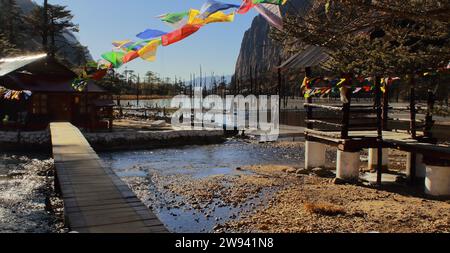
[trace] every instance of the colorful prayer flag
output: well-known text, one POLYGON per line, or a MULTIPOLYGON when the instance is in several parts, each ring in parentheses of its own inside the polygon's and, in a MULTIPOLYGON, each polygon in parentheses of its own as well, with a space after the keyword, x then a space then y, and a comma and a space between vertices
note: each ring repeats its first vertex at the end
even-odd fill
POLYGON ((253 0, 253 3, 256 4, 270 4, 279 5, 283 5, 288 1, 286 0, 253 0))
POLYGON ((174 29, 178 29, 187 24, 187 18, 189 14, 189 12, 183 12, 179 13, 171 13, 162 15, 157 18, 159 18, 164 22, 174 29))
POLYGON ((120 41, 113 41, 112 45, 117 48, 121 48, 125 45, 133 41, 129 40, 122 40, 120 41))
POLYGON ((240 7, 236 12, 240 14, 245 14, 253 8, 255 7, 255 3, 254 5, 253 0, 244 0, 244 1, 240 7))
POLYGON ((125 53, 124 52, 120 52, 112 51, 110 52, 109 52, 102 54, 102 58, 106 60, 111 63, 114 67, 115 68, 119 68, 123 63, 123 58, 125 55, 125 53))
POLYGON ((226 10, 232 8, 237 8, 237 9, 241 7, 240 5, 224 3, 213 0, 207 0, 207 2, 201 7, 200 12, 200 18, 204 19, 215 13, 219 11, 226 10))
POLYGON ((137 51, 131 51, 127 53, 123 58, 123 61, 122 59, 123 64, 127 63, 139 57, 139 53, 138 55, 137 51))
POLYGON ((71 85, 73 89, 79 92, 80 92, 84 91, 88 84, 86 80, 82 78, 78 78, 74 79, 71 85))
POLYGON ((233 22, 235 17, 234 13, 228 14, 219 11, 211 15, 205 19, 201 19, 199 16, 200 12, 199 10, 191 9, 189 12, 188 24, 195 25, 203 25, 212 23, 225 22, 233 22))
POLYGON ((310 79, 307 77, 305 77, 302 83, 301 88, 301 89, 305 88, 309 89, 310 87, 310 79))
POLYGON ((359 87, 355 89, 353 93, 354 94, 355 94, 359 93, 362 89, 363 88, 359 87))
POLYGON ((137 51, 144 47, 147 43, 151 41, 152 40, 142 40, 140 41, 129 44, 128 43, 126 48, 125 46, 124 49, 126 52, 133 51, 137 51))
POLYGON ((90 77, 92 78, 90 79, 98 81, 102 79, 103 79, 103 77, 107 74, 108 70, 106 69, 100 69, 90 77))
POLYGON ((147 61, 155 61, 156 59, 156 55, 157 49, 161 44, 162 43, 161 39, 156 39, 149 42, 149 43, 137 52, 139 56, 143 59, 147 61))
POLYGON ((152 39, 163 36, 164 35, 168 33, 159 30, 149 29, 146 30, 136 35, 136 37, 137 37, 144 40, 147 39, 152 39))
POLYGON ((182 40, 188 37, 199 30, 202 26, 200 25, 193 25, 187 24, 181 28, 165 35, 161 37, 163 46, 167 46, 182 40))
POLYGON ((185 18, 188 14, 188 12, 181 12, 179 13, 170 13, 159 16, 161 18, 161 22, 162 21, 173 24, 179 22, 185 18))

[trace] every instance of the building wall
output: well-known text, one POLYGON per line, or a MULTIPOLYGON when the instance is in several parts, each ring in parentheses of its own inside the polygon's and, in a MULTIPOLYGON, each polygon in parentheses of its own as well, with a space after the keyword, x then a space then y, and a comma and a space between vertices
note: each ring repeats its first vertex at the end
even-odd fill
POLYGON ((0 129, 13 130, 20 128, 28 130, 42 130, 46 128, 50 122, 66 121, 80 127, 84 127, 88 124, 90 128, 96 129, 100 127, 96 116, 99 109, 91 105, 104 94, 100 93, 91 93, 87 95, 82 93, 55 93, 35 92, 28 101, 12 101, 0 100, 0 129), (2 121, 7 114, 10 122, 3 124, 2 121), (89 106, 86 105, 86 96, 89 106), (22 116, 23 120, 20 120, 22 116))

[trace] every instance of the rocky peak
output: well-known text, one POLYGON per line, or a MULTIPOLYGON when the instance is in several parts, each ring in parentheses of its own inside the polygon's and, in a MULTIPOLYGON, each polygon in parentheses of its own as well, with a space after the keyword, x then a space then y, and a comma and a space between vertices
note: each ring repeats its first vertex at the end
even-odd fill
MULTIPOLYGON (((235 72, 235 80, 241 80, 241 82, 246 82, 246 80, 250 79, 250 75, 251 71, 255 72, 255 68, 260 73, 264 74, 273 71, 276 66, 287 57, 283 52, 281 45, 275 41, 272 40, 269 35, 271 29, 267 21, 261 16, 261 15, 257 15, 254 19, 250 28, 245 34, 242 41, 240 53, 237 60, 235 72)), ((287 4, 282 7, 282 11, 284 14, 289 13, 294 13, 292 14, 300 13, 310 4, 311 0, 290 0, 287 4)))

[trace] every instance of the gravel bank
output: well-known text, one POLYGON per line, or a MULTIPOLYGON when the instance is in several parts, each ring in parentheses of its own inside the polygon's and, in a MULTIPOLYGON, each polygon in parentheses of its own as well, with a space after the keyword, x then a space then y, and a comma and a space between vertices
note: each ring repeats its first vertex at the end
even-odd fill
MULTIPOLYGON (((241 215, 238 219, 224 224, 215 232, 261 232, 284 233, 329 233, 354 232, 367 233, 372 232, 395 233, 423 233, 450 232, 450 201, 444 201, 428 199, 421 192, 403 185, 384 186, 380 189, 361 185, 336 185, 327 173, 306 173, 302 170, 292 168, 285 170, 289 176, 284 179, 285 188, 279 191, 267 202, 267 206, 258 208, 249 213, 241 215), (327 175, 321 178, 320 175, 327 175)), ((249 170, 258 171, 264 171, 265 175, 271 178, 277 176, 277 168, 272 166, 263 166, 262 169, 257 167, 250 167, 249 170)))
MULTIPOLYGON (((257 164, 235 168, 235 173, 223 175, 213 175, 199 178, 188 175, 167 175, 153 171, 145 178, 130 177, 125 179, 141 199, 155 210, 165 221, 170 223, 177 219, 187 221, 175 223, 178 227, 172 227, 173 232, 233 232, 306 233, 375 232, 420 233, 450 232, 450 201, 430 199, 423 194, 423 189, 411 187, 402 182, 389 184, 378 188, 367 183, 356 185, 339 185, 333 180, 335 176, 332 170, 323 169, 305 170, 300 161, 297 166, 270 164, 257 164), (190 226, 196 226, 196 230, 189 230, 190 226)), ((282 142, 282 143, 263 144, 262 148, 275 152, 288 151, 291 156, 303 156, 303 143, 282 142)), ((405 169, 405 153, 391 150, 391 167, 394 173, 399 173, 405 169)), ((329 150, 328 154, 332 168, 335 151, 329 150)), ((365 163, 361 168, 361 173, 367 172, 365 163)), ((366 154, 362 153, 362 161, 367 160, 366 154)))
POLYGON ((24 156, 4 155, 0 155, 0 233, 54 233, 63 231, 62 212, 62 202, 54 196, 53 185, 53 173, 52 175, 53 159, 45 160, 33 159, 24 156))

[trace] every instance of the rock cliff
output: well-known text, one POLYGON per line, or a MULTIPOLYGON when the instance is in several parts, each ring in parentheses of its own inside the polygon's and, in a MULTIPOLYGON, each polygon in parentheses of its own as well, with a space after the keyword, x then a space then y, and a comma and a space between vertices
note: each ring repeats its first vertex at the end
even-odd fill
MULTIPOLYGON (((250 78, 250 73, 251 71, 255 72, 255 68, 261 74, 273 71, 274 67, 279 65, 280 61, 286 59, 286 55, 282 55, 282 48, 280 44, 270 38, 269 34, 271 29, 268 23, 262 16, 258 15, 253 21, 251 27, 244 35, 239 56, 237 60, 235 72, 235 80, 240 80, 243 82, 250 78)), ((282 7, 282 11, 283 15, 290 14, 295 14, 302 13, 307 7, 310 4, 311 0, 290 0, 287 4, 282 7)))

